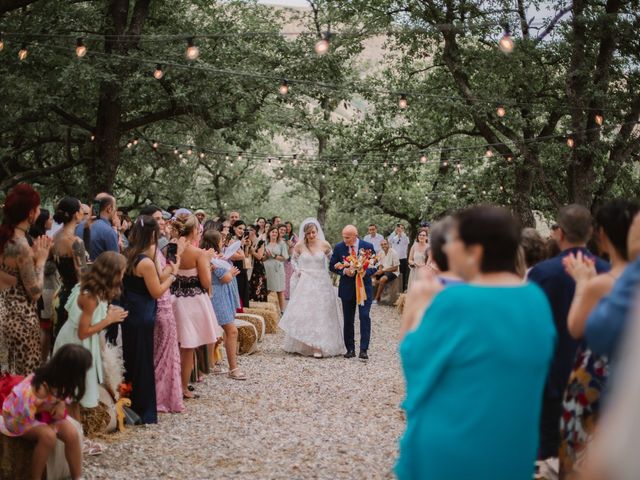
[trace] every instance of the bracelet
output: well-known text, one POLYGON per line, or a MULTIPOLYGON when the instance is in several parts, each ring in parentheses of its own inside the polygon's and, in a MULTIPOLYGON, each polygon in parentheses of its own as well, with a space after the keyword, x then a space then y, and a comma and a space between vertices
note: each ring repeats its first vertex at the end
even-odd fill
POLYGON ((170 274, 171 279, 172 277, 172 281, 174 281, 178 278, 177 277, 175 274, 171 273, 170 274))

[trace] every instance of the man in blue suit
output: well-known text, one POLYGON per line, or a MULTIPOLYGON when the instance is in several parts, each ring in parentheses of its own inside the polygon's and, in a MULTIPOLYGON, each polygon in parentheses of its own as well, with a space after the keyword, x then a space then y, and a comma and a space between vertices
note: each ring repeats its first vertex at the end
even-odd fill
POLYGON ((376 254, 373 245, 358 238, 357 227, 348 224, 342 231, 343 242, 338 243, 334 248, 330 264, 330 270, 340 276, 339 291, 339 296, 342 302, 344 321, 344 339, 347 352, 343 357, 348 358, 355 358, 355 349, 354 328, 356 307, 358 307, 360 323, 360 348, 359 359, 368 360, 368 351, 371 328, 370 310, 373 298, 371 276, 376 272, 376 268, 369 268, 364 273, 364 284, 367 298, 363 305, 357 305, 356 296, 356 272, 350 268, 341 268, 344 258, 361 250, 370 250, 372 254, 376 254))

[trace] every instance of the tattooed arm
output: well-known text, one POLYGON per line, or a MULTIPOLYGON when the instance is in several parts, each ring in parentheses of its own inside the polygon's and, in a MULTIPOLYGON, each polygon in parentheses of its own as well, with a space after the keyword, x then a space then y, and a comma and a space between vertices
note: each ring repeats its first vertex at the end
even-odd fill
POLYGON ((44 266, 47 259, 51 243, 50 238, 43 236, 35 240, 33 248, 29 247, 26 239, 18 239, 12 244, 16 247, 5 251, 5 258, 10 254, 17 256, 15 257, 21 279, 27 293, 33 302, 37 301, 41 297, 43 286, 44 266))
POLYGON ((78 280, 80 280, 81 276, 85 271, 87 266, 86 261, 86 249, 85 251, 84 243, 80 238, 76 238, 72 244, 72 255, 74 262, 75 269, 78 280))

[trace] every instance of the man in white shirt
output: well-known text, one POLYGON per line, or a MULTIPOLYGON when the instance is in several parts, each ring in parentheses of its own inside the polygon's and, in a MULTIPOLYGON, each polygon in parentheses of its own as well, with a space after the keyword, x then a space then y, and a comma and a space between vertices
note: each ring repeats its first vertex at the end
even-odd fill
POLYGON ((374 301, 374 303, 379 302, 386 285, 396 280, 398 276, 400 263, 397 253, 390 247, 388 241, 383 239, 381 243, 381 248, 382 250, 379 257, 378 271, 371 277, 376 281, 377 279, 377 289, 374 301))
POLYGON ((395 231, 387 238, 391 247, 397 254, 400 264, 400 272, 403 276, 402 281, 402 291, 406 291, 409 274, 408 257, 409 238, 404 231, 405 229, 403 223, 397 223, 395 231))
POLYGON ((374 246, 374 250, 376 254, 380 253, 381 249, 381 242, 385 238, 377 233, 377 228, 376 224, 371 223, 368 227, 368 233, 363 240, 370 243, 374 246))

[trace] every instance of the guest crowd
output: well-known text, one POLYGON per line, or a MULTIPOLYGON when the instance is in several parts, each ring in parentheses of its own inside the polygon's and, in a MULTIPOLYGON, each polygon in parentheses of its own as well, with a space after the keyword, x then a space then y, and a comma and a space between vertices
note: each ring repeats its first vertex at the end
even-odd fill
MULTIPOLYGON (((400 353, 407 385, 406 401, 407 425, 395 470, 400 479, 531 479, 535 464, 543 478, 600 478, 592 474, 609 468, 604 456, 598 455, 596 427, 607 422, 607 400, 620 364, 620 347, 632 322, 631 308, 640 278, 640 217, 637 203, 616 199, 601 206, 593 217, 584 206, 571 205, 561 208, 547 240, 534 229, 521 229, 508 211, 492 206, 474 206, 434 223, 420 225, 412 242, 400 222, 387 238, 371 223, 364 240, 374 245, 377 261, 375 303, 392 284, 399 293, 408 289, 403 314, 400 353)), ((66 415, 80 420, 83 409, 96 408, 104 377, 101 339, 121 346, 132 409, 143 423, 157 423, 158 412, 182 412, 188 400, 198 397, 197 384, 206 373, 225 373, 230 379, 242 381, 248 377, 238 364, 235 313, 253 301, 266 301, 268 293, 275 292, 281 311, 285 309, 294 267, 290 259, 298 239, 291 222, 261 217, 247 224, 235 210, 225 218, 208 218, 206 211, 147 205, 133 221, 107 192, 98 195, 87 205, 70 196, 57 202, 53 214, 40 208, 40 194, 27 184, 19 184, 6 197, 0 233, 0 331, 7 351, 9 372, 25 377, 4 395, 0 432, 8 436, 22 436, 37 443, 32 464, 33 478, 40 478, 56 438, 64 441, 72 478, 81 477, 80 452, 98 454, 103 446, 87 440, 82 446, 66 415), (221 349, 225 349, 228 366, 223 367, 221 349)))

